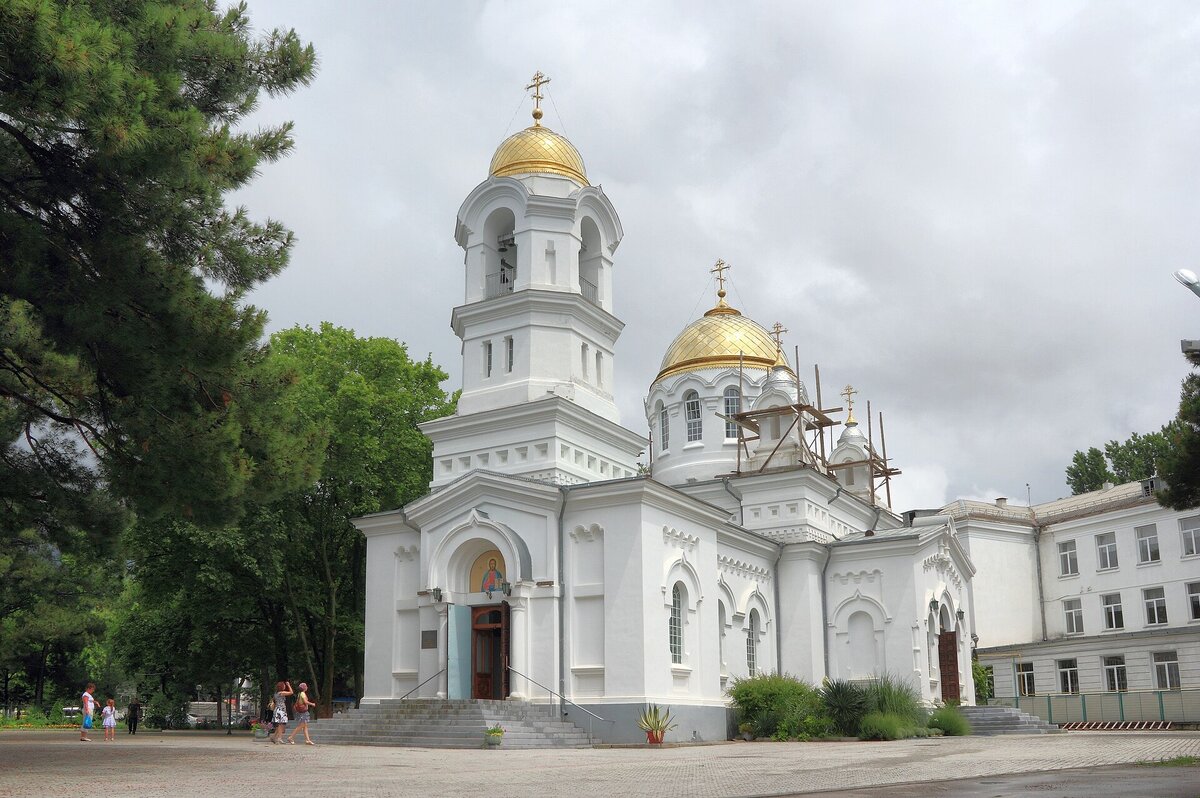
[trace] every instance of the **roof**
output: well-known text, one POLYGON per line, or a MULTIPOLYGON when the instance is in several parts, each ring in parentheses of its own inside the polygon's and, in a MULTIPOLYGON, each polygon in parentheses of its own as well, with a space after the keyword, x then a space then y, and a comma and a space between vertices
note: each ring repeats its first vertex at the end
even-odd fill
POLYGON ((538 123, 509 137, 499 145, 491 161, 490 173, 497 177, 535 173, 546 173, 568 177, 584 185, 588 185, 583 159, 573 144, 563 136, 538 123))
POLYGON ((1021 523, 1045 525, 1154 502, 1155 483, 1152 479, 1126 483, 1034 505, 1030 507, 1019 505, 1001 505, 973 500, 959 499, 944 506, 939 512, 959 519, 968 517, 1021 523))

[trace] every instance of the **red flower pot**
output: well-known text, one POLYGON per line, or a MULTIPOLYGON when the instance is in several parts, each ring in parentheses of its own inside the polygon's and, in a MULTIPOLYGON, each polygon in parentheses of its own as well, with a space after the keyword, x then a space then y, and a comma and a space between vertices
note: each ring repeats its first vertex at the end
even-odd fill
POLYGON ((646 732, 648 744, 655 745, 662 744, 664 736, 664 731, 648 731, 646 732))

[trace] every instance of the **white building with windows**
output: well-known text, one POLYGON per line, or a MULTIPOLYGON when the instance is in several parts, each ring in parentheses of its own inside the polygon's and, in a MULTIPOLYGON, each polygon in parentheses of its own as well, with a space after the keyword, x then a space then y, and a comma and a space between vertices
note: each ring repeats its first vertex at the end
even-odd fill
POLYGON ((582 157, 568 140, 542 125, 536 107, 533 125, 499 144, 487 177, 467 195, 458 213, 454 236, 464 251, 464 302, 450 313, 452 330, 462 340, 463 386, 456 414, 422 426, 434 445, 431 492, 405 507, 356 520, 367 540, 366 703, 415 696, 549 701, 554 693, 605 718, 594 733, 613 742, 639 740, 635 717, 647 701, 670 705, 680 724, 668 739, 724 739, 728 731, 725 690, 734 677, 780 670, 816 683, 827 676, 858 680, 887 672, 909 678, 927 700, 975 698, 969 662, 978 613, 971 600, 975 571, 955 518, 946 512, 905 520, 882 505, 875 489, 879 458, 851 416, 827 455, 814 436, 835 423, 812 403, 776 335, 728 304, 721 289, 712 307, 671 341, 644 401, 654 444, 620 425, 612 390, 617 340, 623 329, 612 300, 623 227, 604 189, 589 183, 582 157), (643 452, 651 460, 647 474, 637 464, 643 452))
POLYGON ((1155 480, 1144 480, 1029 507, 958 501, 941 510, 955 519, 962 544, 975 562, 987 562, 973 580, 979 660, 992 670, 996 696, 1060 721, 1075 720, 1200 719, 1200 630, 1200 510, 1180 512, 1161 507, 1154 498, 1155 480), (1100 693, 1090 700, 1090 718, 1081 717, 1088 702, 1068 697, 1100 693))

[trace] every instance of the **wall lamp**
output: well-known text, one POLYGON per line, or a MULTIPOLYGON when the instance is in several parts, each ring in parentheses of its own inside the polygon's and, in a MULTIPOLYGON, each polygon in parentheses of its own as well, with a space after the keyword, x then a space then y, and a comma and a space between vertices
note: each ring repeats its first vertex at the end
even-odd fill
POLYGON ((431 590, 434 603, 442 603, 442 590, 436 587, 431 590))
POLYGON ((937 615, 939 608, 939 604, 936 598, 930 600, 929 607, 930 613, 937 615))
POLYGON ((956 611, 956 616, 960 624, 964 619, 965 615, 964 611, 960 608, 960 609, 956 611))

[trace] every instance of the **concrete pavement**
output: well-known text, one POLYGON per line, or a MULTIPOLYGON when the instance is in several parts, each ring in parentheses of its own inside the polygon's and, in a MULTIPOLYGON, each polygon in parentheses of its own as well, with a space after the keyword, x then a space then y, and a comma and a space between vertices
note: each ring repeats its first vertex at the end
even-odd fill
MULTIPOLYGON (((120 734, 116 743, 79 743, 77 732, 26 732, 0 731, 0 796, 68 795, 99 788, 106 794, 129 796, 259 796, 283 791, 306 796, 437 796, 476 798, 482 795, 597 796, 737 796, 792 795, 822 791, 868 790, 882 786, 965 778, 970 786, 1003 774, 1036 774, 1200 755, 1200 733, 1073 733, 1049 736, 968 737, 881 742, 800 743, 738 743, 661 749, 499 750, 462 751, 344 746, 274 746, 241 733, 228 737, 221 733, 183 732, 120 734)), ((951 795, 956 793, 917 788, 917 792, 887 794, 951 795)), ((1020 787, 1013 793, 971 791, 969 795, 1029 794, 1020 787)), ((1177 769, 1145 769, 1156 774, 1177 769)))

